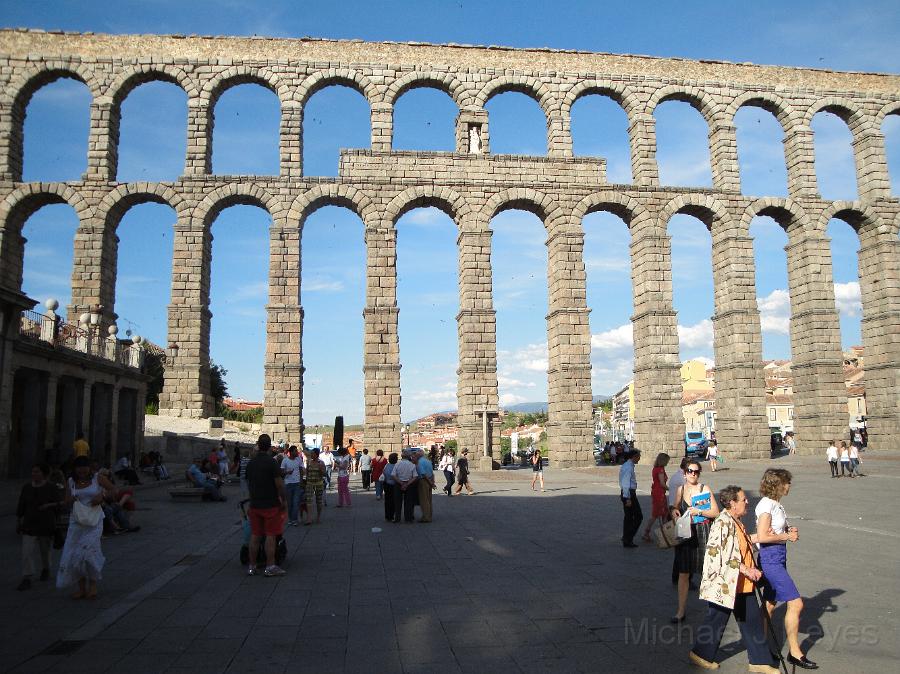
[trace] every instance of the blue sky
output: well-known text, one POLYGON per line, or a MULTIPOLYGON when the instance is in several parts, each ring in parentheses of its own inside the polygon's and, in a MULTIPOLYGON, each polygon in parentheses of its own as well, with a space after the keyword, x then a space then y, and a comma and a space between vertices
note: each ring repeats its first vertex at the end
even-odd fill
MULTIPOLYGON (((550 47, 897 73, 900 6, 893 2, 831 2, 693 3, 667 7, 648 2, 565 2, 548 11, 544 2, 238 2, 125 1, 112 4, 69 2, 22 3, 0 0, 0 25, 120 33, 180 33, 330 37, 550 47)), ((362 308, 364 304, 365 251, 360 220, 344 209, 330 206, 311 215, 303 232, 302 299, 304 310, 305 422, 325 423, 342 413, 350 423, 362 421, 362 308)), ((398 222, 398 291, 404 420, 455 407, 457 295, 455 225, 435 209, 417 209, 398 222)), ((225 210, 213 224, 212 358, 226 367, 231 394, 255 400, 262 396, 269 214, 249 206, 225 210)), ((492 247, 501 403, 546 400, 546 251, 543 226, 534 215, 513 211, 494 218, 492 247)), ((585 253, 591 321, 594 394, 611 394, 631 378, 629 237, 623 222, 606 213, 585 218, 585 253)), ((121 223, 116 312, 121 326, 165 345, 174 214, 168 207, 149 204, 130 209, 121 223)), ((185 147, 186 96, 174 84, 152 83, 137 88, 123 103, 119 180, 172 180, 182 172, 185 147)), ((82 84, 64 79, 37 91, 27 111, 25 180, 75 180, 85 168, 90 97, 82 84)), ((250 84, 229 90, 217 104, 212 167, 218 173, 267 174, 277 173, 279 104, 274 94, 250 84)), ((674 294, 683 357, 712 358, 710 236, 698 220, 678 215, 671 223, 674 294)), ((369 147, 368 103, 353 90, 333 86, 310 99, 304 121, 304 165, 307 175, 335 176, 339 147, 369 147)), ((48 206, 26 222, 25 291, 41 301, 50 295, 68 303, 75 216, 67 206, 48 206)), ((770 219, 758 218, 752 226, 765 358, 790 358, 785 235, 770 219)), ((705 122, 685 104, 669 102, 657 111, 660 176, 664 185, 711 186, 705 122)), ((739 157, 745 194, 786 195, 786 179, 780 127, 768 113, 744 108, 737 117, 739 157)), ((610 183, 631 181, 625 113, 609 100, 591 95, 575 104, 572 123, 576 154, 606 157, 610 183)), ((451 150, 456 109, 449 97, 435 90, 417 89, 404 95, 396 105, 394 145, 396 149, 451 150)), ((497 153, 546 154, 546 125, 536 102, 511 92, 490 100, 491 150, 497 153)), ((834 116, 820 113, 814 121, 819 187, 826 198, 855 198, 856 192, 849 130, 834 116)), ((855 233, 841 221, 829 225, 843 345, 860 344, 860 316, 855 233)), ((894 193, 900 192, 900 120, 894 116, 884 124, 894 193)))

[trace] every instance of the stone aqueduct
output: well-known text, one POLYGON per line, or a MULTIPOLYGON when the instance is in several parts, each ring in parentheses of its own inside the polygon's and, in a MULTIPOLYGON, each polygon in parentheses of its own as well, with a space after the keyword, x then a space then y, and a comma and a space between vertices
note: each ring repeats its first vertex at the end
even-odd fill
POLYGON ((355 210, 365 225, 367 276, 363 334, 366 443, 396 451, 401 441, 395 222, 408 209, 431 204, 450 214, 458 228, 459 306, 458 318, 460 443, 481 446, 483 412, 498 409, 498 392, 491 270, 491 217, 508 208, 537 213, 547 228, 549 303, 547 319, 551 453, 556 465, 587 464, 592 444, 590 339, 583 259, 583 216, 596 210, 612 211, 630 229, 634 309, 636 440, 641 448, 678 450, 682 437, 677 321, 672 302, 669 219, 678 212, 696 216, 712 231, 715 294, 714 337, 719 438, 736 454, 756 457, 768 451, 768 436, 750 221, 757 215, 771 216, 787 231, 796 427, 802 451, 813 452, 847 429, 846 396, 826 225, 831 218, 843 219, 858 232, 870 442, 877 449, 900 437, 898 378, 900 364, 900 202, 891 196, 881 124, 886 115, 900 113, 900 76, 544 50, 345 41, 165 36, 121 36, 0 30, 0 261, 0 286, 21 289, 24 221, 47 203, 68 202, 78 214, 70 316, 99 302, 114 322, 118 222, 130 206, 149 201, 170 204, 177 213, 168 336, 179 348, 167 371, 160 412, 201 417, 212 412, 208 383, 211 223, 222 209, 235 204, 255 204, 271 213, 271 265, 265 373, 265 424, 276 433, 296 437, 302 428, 303 359, 301 350, 300 249, 304 218, 321 206, 335 204, 355 210), (119 106, 133 88, 152 79, 174 82, 188 94, 188 139, 184 175, 175 182, 116 183, 119 106), (23 123, 27 102, 38 88, 62 76, 83 81, 92 94, 88 165, 82 180, 64 183, 22 183, 23 123), (218 97, 231 86, 251 82, 268 87, 281 99, 280 176, 233 176, 211 174, 213 111, 218 97), (304 104, 319 89, 336 83, 362 92, 371 107, 371 149, 342 151, 337 179, 305 177, 301 160, 304 104), (654 108, 668 99, 687 102, 708 122, 713 189, 660 187, 655 152, 654 108), (774 114, 783 129, 789 198, 758 198, 741 195, 734 118, 741 106, 758 106, 774 114), (628 116, 633 183, 608 184, 603 159, 573 157, 569 110, 580 97, 597 92, 619 102, 628 116), (392 110, 399 95, 418 86, 446 91, 459 107, 455 153, 392 151, 392 110), (547 117, 548 157, 492 156, 486 101, 505 91, 523 92, 537 100, 547 117), (811 119, 819 111, 832 111, 847 123, 853 135, 859 198, 852 202, 824 201, 817 192, 811 119))

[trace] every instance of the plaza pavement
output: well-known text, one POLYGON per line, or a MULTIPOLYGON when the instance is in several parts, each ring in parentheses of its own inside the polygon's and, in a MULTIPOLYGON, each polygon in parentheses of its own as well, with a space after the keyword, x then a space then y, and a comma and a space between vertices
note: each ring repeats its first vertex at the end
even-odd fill
MULTIPOLYGON (((246 577, 237 557, 241 539, 235 487, 228 487, 229 503, 171 503, 165 488, 142 490, 136 516, 141 532, 103 540, 107 563, 97 602, 74 601, 48 583, 27 592, 14 592, 19 576, 19 549, 12 516, 0 516, 0 549, 5 562, 0 580, 0 670, 20 672, 232 672, 236 673, 431 672, 693 672, 686 659, 692 629, 702 619, 703 607, 692 592, 688 626, 677 632, 667 623, 676 605, 670 578, 672 553, 647 545, 630 551, 620 546, 621 509, 616 484, 616 467, 546 472, 547 493, 532 493, 529 469, 473 476, 477 495, 448 498, 436 491, 433 524, 388 524, 373 494, 355 490, 351 509, 335 509, 333 493, 320 526, 288 528, 289 557, 284 578, 246 577)), ((789 566, 807 602, 801 629, 810 656, 827 672, 896 672, 900 646, 898 610, 900 452, 863 455, 866 478, 831 480, 825 458, 789 457, 774 461, 730 462, 727 471, 702 477, 716 489, 732 482, 754 490, 764 468, 773 463, 794 471, 794 488, 785 503, 791 521, 799 526, 802 540, 789 548, 789 566)), ((721 673, 747 672, 746 658, 733 620, 723 641, 721 673)), ((649 463, 647 454, 638 471, 645 515, 649 515, 649 463)))

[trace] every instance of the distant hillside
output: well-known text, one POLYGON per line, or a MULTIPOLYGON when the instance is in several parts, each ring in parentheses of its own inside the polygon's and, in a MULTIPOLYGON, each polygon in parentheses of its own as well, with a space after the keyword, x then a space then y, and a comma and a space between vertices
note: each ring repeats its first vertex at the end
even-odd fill
MULTIPOLYGON (((549 408, 549 404, 546 402, 526 402, 504 407, 503 409, 508 412, 525 413, 548 412, 549 408)), ((593 403, 598 403, 607 401, 611 399, 611 396, 598 395, 593 397, 593 403)))

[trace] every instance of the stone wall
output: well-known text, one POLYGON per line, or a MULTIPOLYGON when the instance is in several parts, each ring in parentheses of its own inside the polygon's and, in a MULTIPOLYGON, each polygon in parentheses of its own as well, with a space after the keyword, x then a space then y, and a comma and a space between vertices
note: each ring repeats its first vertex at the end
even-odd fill
POLYGON ((801 451, 814 452, 846 424, 839 341, 826 230, 830 217, 841 217, 859 232, 864 318, 870 436, 885 442, 900 431, 896 386, 900 362, 899 203, 890 194, 881 123, 886 115, 900 112, 899 76, 572 52, 346 41, 103 35, 0 30, 0 261, 0 283, 15 291, 21 286, 22 224, 39 206, 55 202, 71 203, 82 220, 76 238, 71 312, 99 302, 114 321, 116 225, 128 207, 148 200, 172 205, 177 216, 168 340, 175 346, 160 412, 199 417, 212 411, 208 393, 210 226, 221 209, 237 203, 258 205, 272 214, 270 294, 265 374, 266 426, 276 433, 295 437, 303 430, 302 291, 299 263, 304 218, 326 204, 344 205, 358 214, 366 227, 367 273, 364 330, 365 423, 370 446, 396 452, 401 443, 396 284, 396 220, 410 209, 425 205, 441 208, 457 223, 460 291, 458 396, 461 446, 481 447, 481 411, 498 409, 495 320, 490 270, 490 220, 511 207, 532 211, 545 223, 548 249, 548 333, 551 461, 560 466, 591 463, 590 337, 583 256, 583 216, 602 209, 622 218, 631 233, 637 443, 647 451, 682 451, 677 323, 672 297, 669 219, 680 212, 696 216, 712 231, 715 289, 715 353, 720 379, 719 438, 735 456, 759 456, 768 451, 760 330, 749 225, 755 215, 770 215, 787 230, 798 438, 801 451), (177 83, 189 95, 188 145, 183 178, 171 183, 120 183, 115 180, 121 103, 134 87, 152 79, 177 83), (22 183, 22 122, 33 91, 61 76, 85 81, 93 96, 87 172, 73 183, 22 183), (217 98, 230 87, 251 81, 270 88, 281 100, 281 168, 279 176, 211 176, 213 114, 217 98), (312 93, 335 83, 353 87, 366 96, 371 108, 371 150, 344 150, 337 179, 304 178, 302 162, 303 107, 312 93), (714 189, 668 188, 659 186, 653 111, 668 99, 689 102, 707 120, 714 189), (595 92, 615 99, 628 115, 633 185, 608 185, 602 158, 572 158, 570 110, 579 97, 595 92), (789 198, 754 198, 741 195, 734 117, 747 104, 771 111, 783 126, 789 198), (392 152, 393 103, 407 90, 423 85, 446 91, 459 106, 455 153, 392 152), (842 116, 853 134, 860 200, 834 203, 818 196, 810 121, 822 109, 842 116), (487 101, 506 90, 527 93, 539 103, 547 119, 548 157, 491 156, 487 101))

